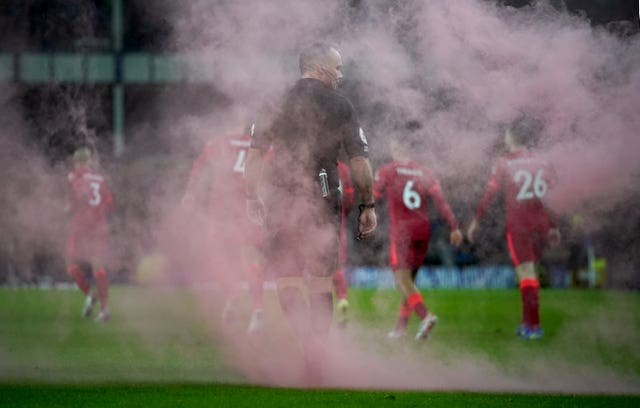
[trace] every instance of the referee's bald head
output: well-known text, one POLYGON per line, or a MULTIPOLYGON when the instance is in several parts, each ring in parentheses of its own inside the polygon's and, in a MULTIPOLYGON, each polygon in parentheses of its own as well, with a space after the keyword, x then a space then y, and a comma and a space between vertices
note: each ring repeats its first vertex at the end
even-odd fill
POLYGON ((319 43, 314 43, 302 50, 299 56, 299 65, 301 73, 302 74, 308 73, 314 71, 317 66, 326 63, 327 59, 331 57, 333 53, 338 52, 336 48, 330 44, 318 42, 319 43))

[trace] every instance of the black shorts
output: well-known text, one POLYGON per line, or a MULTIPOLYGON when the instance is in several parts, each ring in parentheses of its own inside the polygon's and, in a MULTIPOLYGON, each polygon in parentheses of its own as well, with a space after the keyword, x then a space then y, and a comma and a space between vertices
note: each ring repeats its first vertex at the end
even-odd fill
POLYGON ((337 270, 340 238, 340 221, 341 211, 339 197, 327 200, 321 199, 311 205, 303 200, 290 199, 277 206, 270 205, 267 214, 266 224, 263 233, 263 241, 262 245, 266 269, 276 277, 303 277, 305 272, 312 276, 326 277, 332 275, 337 270))

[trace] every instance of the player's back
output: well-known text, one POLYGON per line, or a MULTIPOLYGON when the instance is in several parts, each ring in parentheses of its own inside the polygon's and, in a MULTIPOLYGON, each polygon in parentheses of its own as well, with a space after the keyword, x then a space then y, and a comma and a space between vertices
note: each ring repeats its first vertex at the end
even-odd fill
POLYGON ((70 183, 71 195, 72 227, 74 231, 89 231, 106 228, 106 215, 112 209, 113 203, 112 195, 103 176, 98 172, 87 167, 81 167, 70 173, 68 177, 70 183))
POLYGON ((250 136, 243 134, 225 135, 209 143, 206 148, 209 156, 209 162, 212 173, 209 200, 210 208, 215 211, 232 211, 233 213, 240 212, 244 215, 244 202, 245 198, 244 189, 244 173, 246 157, 250 144, 250 136))
POLYGON ((396 231, 400 229, 404 232, 429 234, 429 220, 427 210, 427 198, 430 188, 436 184, 435 178, 429 169, 412 161, 403 163, 394 161, 381 166, 376 175, 376 193, 386 199, 392 231, 396 231))
POLYGON ((504 187, 507 224, 509 228, 521 227, 532 228, 548 228, 549 219, 544 207, 543 201, 554 181, 554 171, 548 162, 531 151, 509 153, 503 156, 498 164, 501 168, 502 178, 502 183, 504 187))

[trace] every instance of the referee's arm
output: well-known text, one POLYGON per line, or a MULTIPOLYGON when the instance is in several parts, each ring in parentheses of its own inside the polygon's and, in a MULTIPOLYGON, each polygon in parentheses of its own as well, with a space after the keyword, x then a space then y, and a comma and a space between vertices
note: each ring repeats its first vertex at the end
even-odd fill
POLYGON ((350 167, 353 181, 360 195, 361 200, 359 220, 359 238, 365 238, 373 234, 377 225, 377 221, 374 207, 373 176, 369 160, 363 156, 356 156, 350 159, 350 167))

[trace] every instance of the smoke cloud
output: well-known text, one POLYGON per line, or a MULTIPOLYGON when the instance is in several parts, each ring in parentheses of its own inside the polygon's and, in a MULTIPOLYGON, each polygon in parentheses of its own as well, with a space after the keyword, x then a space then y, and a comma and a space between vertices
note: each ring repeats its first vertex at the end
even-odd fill
MULTIPOLYGON (((120 257, 137 259, 158 252, 166 259, 148 268, 167 270, 167 274, 150 280, 167 284, 189 283, 213 331, 221 334, 230 361, 254 383, 285 386, 303 386, 298 377, 301 362, 291 330, 283 325, 270 327, 269 341, 257 344, 245 339, 245 332, 229 333, 220 323, 223 293, 238 280, 238 250, 228 248, 220 235, 210 236, 201 228, 209 216, 204 208, 186 214, 181 204, 190 163, 204 144, 223 134, 235 133, 267 107, 273 106, 298 77, 297 54, 302 47, 316 41, 333 43, 343 53, 345 79, 343 91, 351 97, 370 141, 373 166, 385 161, 387 140, 406 136, 397 130, 406 119, 418 119, 424 123, 417 155, 439 175, 450 200, 469 211, 481 192, 492 161, 496 156, 501 125, 526 112, 542 119, 546 127, 538 149, 557 167, 558 183, 550 195, 550 207, 561 216, 595 207, 601 212, 623 205, 632 208, 638 204, 627 200, 639 193, 640 162, 636 157, 640 147, 638 109, 640 105, 640 37, 624 37, 591 25, 586 19, 552 7, 545 0, 519 10, 480 0, 344 1, 282 0, 274 3, 257 0, 221 1, 192 0, 184 2, 154 2, 147 12, 166 16, 171 29, 170 40, 160 48, 196 57, 215 80, 209 93, 187 93, 197 100, 160 99, 149 118, 143 115, 127 136, 137 144, 113 165, 115 198, 123 217, 115 244, 120 257), (160 141, 164 145, 158 160, 138 158, 160 141), (185 105, 197 106, 198 114, 184 114, 185 105)), ((331 337, 331 352, 327 360, 328 386, 365 388, 588 392, 633 392, 633 386, 612 374, 575 371, 540 358, 533 379, 511 378, 490 362, 463 355, 450 362, 418 363, 408 351, 380 352, 378 336, 354 326, 352 334, 331 337), (553 369, 560 381, 552 383, 544 379, 553 369), (371 344, 360 340, 375 337, 371 344)), ((53 237, 45 244, 62 251, 59 239, 64 205, 63 169, 50 172, 50 165, 18 137, 28 131, 20 112, 8 110, 1 116, 0 169, 13 180, 1 186, 0 199, 9 198, 0 217, 3 226, 27 237, 53 237), (51 201, 43 211, 41 195, 51 201)), ((93 102, 69 110, 77 131, 87 134, 87 115, 93 102)), ((0 106, 12 106, 11 92, 1 91, 0 106)), ((234 228, 223 219, 214 221, 230 232, 234 228)), ((460 221, 469 220, 471 213, 455 214, 460 221)), ((51 117, 69 119, 69 112, 51 117)), ((594 230, 606 221, 592 221, 594 230)))
MULTIPOLYGON (((372 146, 372 160, 375 166, 386 158, 386 143, 390 138, 407 137, 397 130, 406 119, 419 119, 425 124, 418 155, 440 175, 453 203, 477 200, 484 186, 484 178, 500 147, 501 126, 526 112, 545 122, 544 135, 537 148, 556 165, 558 181, 548 203, 559 215, 569 215, 596 201, 600 210, 624 203, 640 170, 635 154, 640 147, 637 135, 640 76, 640 43, 637 36, 625 38, 593 26, 584 18, 552 7, 546 2, 518 9, 475 0, 447 1, 414 1, 395 4, 382 0, 357 3, 357 7, 342 1, 323 2, 290 0, 273 3, 255 1, 190 2, 186 5, 168 7, 173 28, 171 48, 200 57, 216 78, 215 87, 228 98, 225 107, 196 119, 179 120, 174 126, 183 137, 175 139, 174 149, 197 145, 251 118, 266 105, 273 105, 298 76, 297 53, 303 46, 315 41, 334 43, 343 55, 345 75, 344 92, 351 96, 372 146)), ((514 390, 593 391, 593 380, 587 388, 579 379, 600 377, 595 373, 572 377, 570 367, 558 368, 566 374, 558 389, 551 382, 510 380, 488 362, 463 357, 448 366, 412 364, 410 356, 382 356, 366 344, 357 346, 349 339, 336 339, 337 361, 349 361, 343 366, 338 364, 329 386, 514 390), (370 376, 358 376, 353 371, 375 373, 370 376)), ((295 363, 247 357, 239 339, 232 339, 229 354, 254 382, 281 385, 299 385, 295 363)), ((209 267, 191 266, 188 280, 194 284, 213 279, 209 267)), ((597 390, 604 392, 622 386, 615 377, 597 390)), ((218 259, 219 266, 235 265, 235 260, 218 259)), ((169 116, 175 107, 170 102, 163 108, 169 116)), ((212 306, 206 295, 202 295, 202 305, 212 306)), ((540 363, 540 377, 545 373, 545 361, 540 363)), ((456 214, 464 222, 471 214, 456 214)), ((276 355, 273 348, 260 353, 276 355)))

